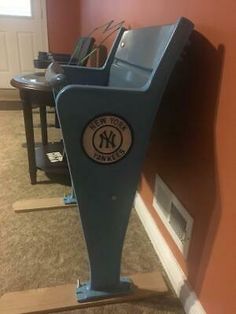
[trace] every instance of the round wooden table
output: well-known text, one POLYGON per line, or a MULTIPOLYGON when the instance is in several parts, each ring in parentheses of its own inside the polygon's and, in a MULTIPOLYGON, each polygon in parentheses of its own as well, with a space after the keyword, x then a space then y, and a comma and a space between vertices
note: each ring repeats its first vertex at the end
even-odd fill
POLYGON ((63 146, 62 141, 54 143, 48 143, 47 122, 47 116, 46 107, 49 106, 54 107, 55 105, 52 89, 45 79, 45 72, 35 73, 15 76, 11 81, 11 85, 16 88, 19 89, 22 102, 27 148, 30 179, 32 184, 37 183, 37 169, 41 169, 48 173, 66 173, 68 170, 65 158, 61 161, 51 162, 47 154, 54 152, 58 152, 63 155, 63 146), (42 138, 42 144, 35 146, 33 122, 33 118, 32 109, 38 107, 40 110, 41 134, 42 138))

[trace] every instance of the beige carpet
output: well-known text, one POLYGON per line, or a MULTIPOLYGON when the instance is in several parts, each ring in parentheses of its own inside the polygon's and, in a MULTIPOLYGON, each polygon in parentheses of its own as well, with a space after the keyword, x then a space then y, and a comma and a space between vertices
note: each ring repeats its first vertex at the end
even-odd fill
MULTIPOLYGON (((38 171, 39 184, 32 186, 29 181, 26 149, 22 145, 25 141, 22 111, 0 111, 0 205, 0 295, 7 292, 76 282, 79 277, 83 280, 88 278, 88 260, 77 209, 57 210, 23 214, 15 214, 11 207, 12 203, 22 198, 62 196, 69 188, 59 183, 51 183, 44 173, 38 171)), ((134 210, 133 210, 125 243, 122 264, 122 274, 129 274, 139 272, 147 272, 162 268, 150 242, 134 210)), ((179 301, 170 290, 166 297, 157 297, 142 301, 82 310, 71 311, 66 313, 154 313, 163 314, 184 313, 179 301)), ((52 127, 48 129, 50 141, 60 138, 60 132, 52 127)), ((40 141, 40 129, 35 127, 36 141, 40 141)), ((36 126, 39 122, 39 118, 36 112, 34 115, 36 126)), ((53 121, 53 115, 49 113, 49 122, 53 121)))

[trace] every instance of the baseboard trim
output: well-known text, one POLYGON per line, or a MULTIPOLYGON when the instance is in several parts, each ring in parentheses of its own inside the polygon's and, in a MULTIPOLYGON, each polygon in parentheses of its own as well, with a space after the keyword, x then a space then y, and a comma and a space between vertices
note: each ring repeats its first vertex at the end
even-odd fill
POLYGON ((206 314, 206 313, 197 297, 195 293, 191 288, 187 280, 187 278, 177 261, 161 233, 153 219, 149 211, 139 193, 137 193, 134 204, 135 208, 140 219, 148 235, 159 258, 167 274, 169 279, 187 314, 206 314))
POLYGON ((18 101, 20 100, 19 91, 18 89, 12 88, 0 88, 0 100, 11 101, 18 101))
POLYGON ((18 110, 22 110, 22 105, 20 101, 10 100, 0 100, 0 110, 2 111, 15 110, 13 111, 18 110))

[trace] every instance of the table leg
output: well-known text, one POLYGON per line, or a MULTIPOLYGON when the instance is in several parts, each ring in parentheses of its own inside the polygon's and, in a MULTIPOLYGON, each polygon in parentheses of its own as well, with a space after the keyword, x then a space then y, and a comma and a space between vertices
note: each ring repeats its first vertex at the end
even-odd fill
POLYGON ((40 116, 41 126, 41 130, 42 144, 44 145, 48 144, 48 140, 47 127, 47 119, 46 106, 40 106, 40 116))
POLYGON ((25 96, 22 100, 23 110, 25 129, 26 139, 28 158, 29 170, 31 182, 31 184, 36 184, 36 176, 37 170, 36 166, 35 149, 35 142, 34 138, 33 121, 32 108, 30 100, 26 97, 25 96))

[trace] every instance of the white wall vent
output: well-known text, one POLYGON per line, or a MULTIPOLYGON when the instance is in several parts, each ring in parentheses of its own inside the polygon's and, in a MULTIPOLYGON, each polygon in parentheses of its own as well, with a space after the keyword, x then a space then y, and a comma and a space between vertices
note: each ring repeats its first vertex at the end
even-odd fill
POLYGON ((192 218, 174 194, 162 180, 159 175, 156 175, 154 196, 153 201, 153 205, 161 219, 171 235, 176 244, 186 259, 188 252, 189 244, 190 242, 193 224, 193 220, 192 218))

